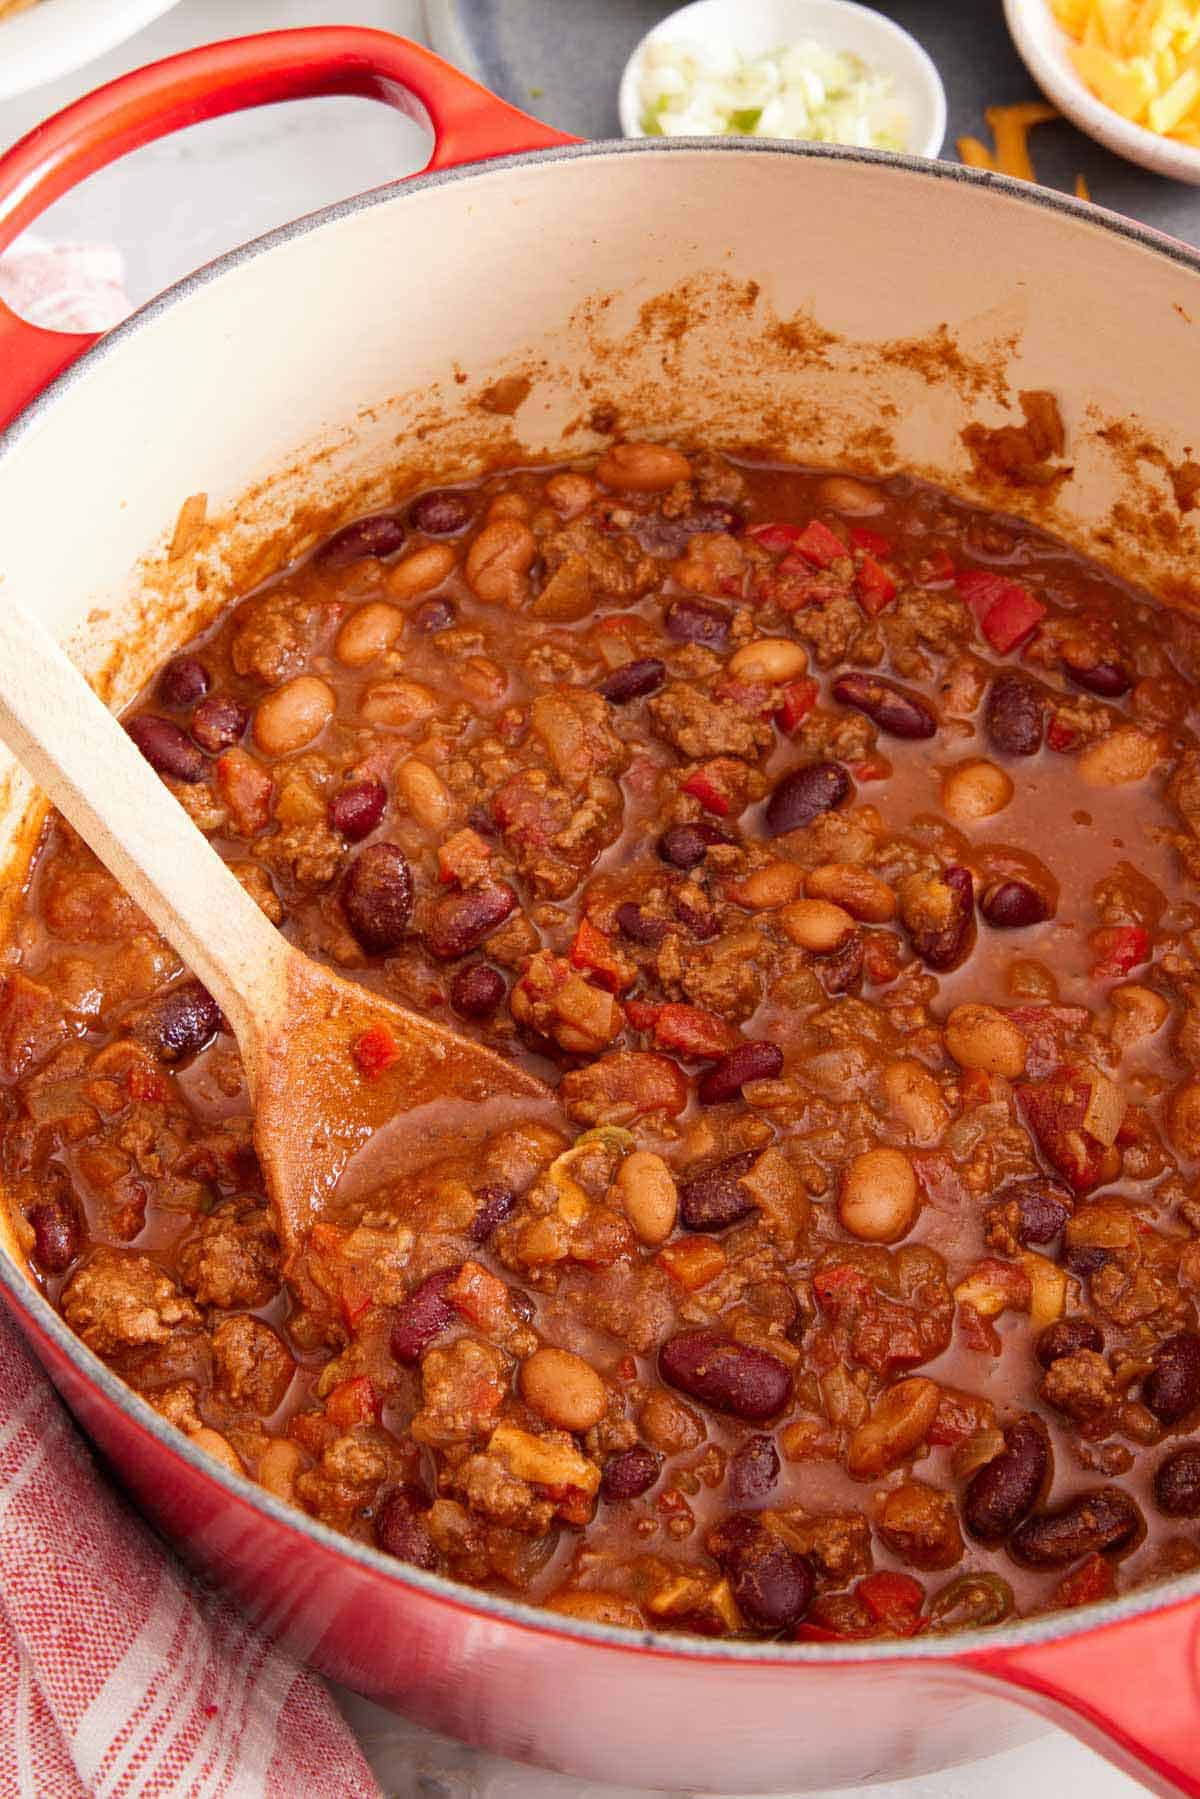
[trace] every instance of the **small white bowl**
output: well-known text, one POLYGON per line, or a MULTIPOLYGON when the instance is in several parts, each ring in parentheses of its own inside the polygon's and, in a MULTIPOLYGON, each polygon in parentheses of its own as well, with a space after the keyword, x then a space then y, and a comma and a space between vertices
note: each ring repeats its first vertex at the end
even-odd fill
POLYGON ((1081 130, 1119 156, 1152 171, 1200 186, 1200 151, 1164 137, 1127 120, 1092 93, 1075 70, 1070 54, 1071 40, 1054 17, 1045 0, 1004 0, 1005 17, 1014 43, 1030 74, 1051 103, 1081 130))
POLYGON ((62 76, 109 51, 176 5, 179 0, 42 0, 0 21, 0 99, 11 98, 62 76))
POLYGON ((696 0, 663 18, 640 42, 625 67, 619 91, 619 115, 623 134, 631 139, 643 137, 638 89, 643 54, 652 41, 673 40, 706 48, 733 48, 754 58, 803 39, 812 39, 831 49, 851 52, 870 68, 892 76, 895 100, 908 118, 907 152, 932 158, 940 154, 946 130, 946 96, 937 69, 921 45, 890 18, 853 0, 696 0))

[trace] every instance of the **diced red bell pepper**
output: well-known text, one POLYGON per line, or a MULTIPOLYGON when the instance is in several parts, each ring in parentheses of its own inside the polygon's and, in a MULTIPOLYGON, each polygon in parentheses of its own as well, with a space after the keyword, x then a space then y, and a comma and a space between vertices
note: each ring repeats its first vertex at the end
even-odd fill
POLYGON ((1055 1589, 1050 1602, 1053 1606, 1066 1608, 1094 1602, 1114 1596, 1116 1589, 1116 1581, 1112 1566, 1102 1554, 1094 1552, 1063 1578, 1055 1589))
POLYGON ((821 1308, 836 1314, 848 1307, 856 1308, 872 1298, 874 1290, 868 1278, 857 1269, 847 1265, 836 1265, 819 1270, 812 1278, 813 1292, 821 1308))
POLYGON ((972 610, 988 643, 999 653, 1008 654, 1028 638, 1046 615, 1046 608, 1021 584, 994 572, 978 569, 966 569, 958 572, 954 579, 959 593, 972 610))
POLYGON ((380 1024, 370 1027, 359 1036, 352 1046, 353 1059, 366 1079, 374 1079, 399 1059, 402 1053, 400 1046, 386 1025, 380 1024))
POLYGON ((722 818, 730 813, 730 799, 716 784, 706 769, 702 767, 694 771, 682 784, 682 791, 697 799, 709 811, 722 818))
POLYGON ((1076 729, 1066 723, 1056 714, 1051 718, 1047 731, 1047 746, 1058 753, 1069 753, 1079 746, 1080 734, 1076 729))
POLYGON ((775 722, 783 732, 791 735, 812 710, 819 695, 819 685, 815 679, 806 677, 787 683, 781 690, 779 701, 774 713, 775 722))
POLYGON ((859 783, 888 779, 893 772, 892 764, 885 757, 876 755, 852 766, 852 772, 859 783))
POLYGON ((864 555, 859 562, 856 574, 856 596, 859 604, 869 616, 874 617, 889 605, 897 593, 897 584, 889 572, 872 555, 864 555))
POLYGON ((828 527, 815 518, 809 522, 793 541, 792 551, 816 568, 827 568, 849 554, 847 545, 828 527))
POLYGON ((785 551, 790 550, 801 536, 801 529, 793 524, 781 521, 770 521, 749 527, 745 534, 767 549, 785 551))
POLYGON ((462 1315, 484 1332, 494 1333, 514 1323, 515 1317, 508 1286, 488 1269, 478 1262, 467 1259, 444 1289, 444 1298, 462 1315))
POLYGON ((1150 959, 1150 934, 1145 927, 1134 925, 1099 928, 1090 934, 1089 942, 1097 957, 1091 972, 1098 978, 1123 977, 1150 959))
POLYGON ((741 1040, 737 1031, 718 1015, 706 1009, 673 1002, 656 1005, 630 1000, 627 1005, 628 1017, 637 1029, 652 1031, 655 1047, 675 1052, 693 1060, 713 1059, 728 1053, 741 1040))
POLYGON ((912 1635, 918 1626, 925 1595, 921 1584, 910 1576, 892 1571, 877 1571, 861 1579, 853 1590, 855 1596, 875 1619, 896 1635, 912 1635))
POLYGON ((1105 1155, 1104 1145, 1082 1125, 1091 1095, 1091 1083, 1071 1066, 1063 1066, 1040 1084, 1025 1082, 1015 1084, 1014 1093, 1026 1122, 1048 1163, 1062 1175, 1076 1193, 1086 1193, 1098 1184, 1105 1155))
POLYGON ((580 921, 568 956, 573 967, 587 971, 595 977, 596 984, 613 993, 619 992, 631 985, 636 978, 637 968, 622 956, 613 941, 585 918, 580 921))
POLYGON ((326 1416, 342 1431, 349 1431, 357 1426, 368 1425, 378 1422, 382 1407, 381 1399, 369 1377, 364 1375, 351 1378, 336 1385, 327 1398, 325 1406, 326 1416))
POLYGON ((857 549, 867 552, 872 555, 885 557, 891 554, 893 547, 892 541, 885 535, 871 528, 863 526, 851 526, 848 533, 851 544, 857 549))

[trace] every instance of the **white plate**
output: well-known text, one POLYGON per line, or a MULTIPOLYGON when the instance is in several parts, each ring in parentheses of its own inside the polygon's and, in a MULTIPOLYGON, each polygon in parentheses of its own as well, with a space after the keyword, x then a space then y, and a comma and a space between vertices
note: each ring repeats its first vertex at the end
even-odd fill
POLYGON ((629 138, 643 137, 638 86, 642 56, 651 41, 675 40, 705 47, 732 47, 753 58, 805 38, 858 56, 869 67, 892 75, 896 102, 909 119, 908 152, 935 158, 941 150, 946 128, 946 98, 939 74, 925 50, 909 33, 881 13, 850 0, 697 0, 662 19, 639 43, 624 70, 618 97, 622 133, 629 138))
POLYGON ((176 5, 178 0, 42 0, 9 18, 0 18, 0 99, 8 98, 58 78, 112 49, 176 5))
POLYGON ((1070 55, 1070 38, 1057 22, 1045 0, 1004 0, 1005 17, 1014 43, 1030 73, 1050 101, 1081 130, 1118 155, 1149 170, 1192 184, 1200 184, 1200 150, 1175 142, 1123 118, 1088 89, 1074 68, 1070 55))

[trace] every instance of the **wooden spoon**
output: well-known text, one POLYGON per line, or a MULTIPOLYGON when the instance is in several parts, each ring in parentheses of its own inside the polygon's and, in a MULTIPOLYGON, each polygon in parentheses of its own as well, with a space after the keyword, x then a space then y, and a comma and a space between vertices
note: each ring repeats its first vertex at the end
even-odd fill
MULTIPOLYGON (((49 633, 10 599, 0 599, 0 737, 215 998, 235 1034, 245 1067, 255 1116, 255 1142, 286 1249, 294 1249, 331 1194, 352 1153, 399 1114, 413 1114, 402 1160, 413 1166, 437 1153, 438 1112, 429 1110, 449 1098, 475 1106, 504 1097, 553 1104, 549 1088, 509 1059, 327 970, 296 949, 273 927, 49 633)), ((464 1108, 450 1107, 456 1137, 463 1131, 464 1108)))

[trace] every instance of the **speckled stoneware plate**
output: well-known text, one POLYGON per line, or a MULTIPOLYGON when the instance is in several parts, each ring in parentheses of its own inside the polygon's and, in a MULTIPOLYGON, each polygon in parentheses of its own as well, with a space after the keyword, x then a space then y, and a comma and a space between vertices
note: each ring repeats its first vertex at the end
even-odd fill
MULTIPOLYGON (((503 97, 560 128, 590 138, 618 137, 617 94, 623 66, 645 32, 673 8, 650 0, 425 0, 428 35, 434 47, 503 97)), ((1009 37, 999 0, 893 0, 879 9, 896 19, 925 46, 938 68, 948 93, 949 117, 945 154, 953 159, 955 139, 968 133, 990 143, 984 107, 1040 97, 1009 37)), ((1083 174, 1094 202, 1147 222, 1194 245, 1200 245, 1200 192, 1122 161, 1063 120, 1037 127, 1029 140, 1039 180, 1049 186, 1073 192, 1077 175, 1083 174)))

